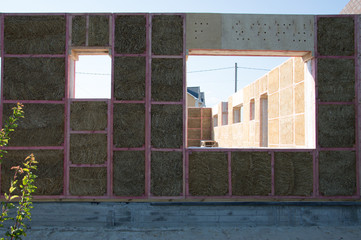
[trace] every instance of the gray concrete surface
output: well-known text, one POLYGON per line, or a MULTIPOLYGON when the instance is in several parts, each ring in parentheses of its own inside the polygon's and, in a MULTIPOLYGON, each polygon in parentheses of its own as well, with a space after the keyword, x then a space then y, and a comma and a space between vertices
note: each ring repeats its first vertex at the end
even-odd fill
POLYGON ((361 239, 360 217, 361 213, 361 204, 357 202, 319 203, 274 203, 268 202, 256 203, 113 203, 34 203, 33 219, 29 226, 27 239, 165 239, 276 239, 361 239))

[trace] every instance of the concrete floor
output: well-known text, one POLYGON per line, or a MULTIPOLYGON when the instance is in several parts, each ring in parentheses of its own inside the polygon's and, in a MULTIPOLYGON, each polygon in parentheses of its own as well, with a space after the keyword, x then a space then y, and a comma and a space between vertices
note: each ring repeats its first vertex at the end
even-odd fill
POLYGON ((23 239, 46 240, 93 240, 98 240, 169 239, 185 240, 192 239, 203 239, 210 240, 217 239, 278 240, 282 239, 297 240, 303 239, 312 240, 361 240, 361 202, 353 202, 209 202, 149 203, 91 202, 49 202, 35 203, 32 212, 32 221, 28 223, 28 236, 23 239))
POLYGON ((231 227, 229 228, 225 227, 213 228, 205 227, 176 229, 178 228, 158 229, 154 230, 148 229, 133 229, 81 228, 71 228, 31 229, 26 239, 47 240, 66 240, 64 239, 88 240, 92 239, 97 240, 130 240, 147 239, 151 240, 168 239, 191 239, 198 240, 203 239, 210 240, 227 239, 231 240, 236 239, 243 240, 280 240, 284 239, 291 240, 298 240, 302 239, 313 240, 361 240, 361 226, 354 227, 231 227))

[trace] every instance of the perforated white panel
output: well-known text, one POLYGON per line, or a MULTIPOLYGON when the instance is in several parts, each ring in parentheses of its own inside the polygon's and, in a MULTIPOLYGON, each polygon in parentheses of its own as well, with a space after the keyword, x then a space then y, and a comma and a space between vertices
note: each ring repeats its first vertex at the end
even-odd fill
POLYGON ((187 39, 186 43, 187 49, 221 49, 222 29, 222 14, 187 14, 186 25, 186 37, 187 39))
POLYGON ((187 14, 187 27, 186 31, 187 37, 187 49, 208 49, 241 50, 258 50, 295 51, 313 51, 314 45, 314 16, 306 15, 261 15, 239 14, 187 14))
POLYGON ((314 44, 314 16, 275 15, 223 15, 222 22, 222 49, 274 50, 287 50, 312 51, 314 44))

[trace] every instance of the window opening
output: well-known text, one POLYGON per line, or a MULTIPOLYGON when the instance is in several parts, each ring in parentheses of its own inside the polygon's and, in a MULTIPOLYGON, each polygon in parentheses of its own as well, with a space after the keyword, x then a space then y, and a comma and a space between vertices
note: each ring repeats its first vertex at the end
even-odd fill
POLYGON ((222 102, 222 125, 228 125, 228 102, 222 102))
POLYGON ((256 100, 252 99, 250 101, 250 120, 255 120, 255 101, 256 100))
MULTIPOLYGON (((275 148, 315 148, 315 90, 312 65, 312 60, 300 57, 248 57, 236 56, 232 57, 218 56, 195 56, 189 55, 187 62, 187 89, 196 90, 202 101, 202 108, 211 108, 212 114, 207 116, 203 116, 202 121, 213 121, 212 140, 216 141, 219 147, 232 148, 266 147, 275 148), (235 93, 235 83, 237 79, 237 90, 235 93), (237 68, 237 74, 234 73, 237 68)), ((197 107, 194 103, 192 107, 197 107)))
POLYGON ((218 125, 218 115, 214 115, 213 118, 213 127, 217 127, 218 125))
POLYGON ((265 94, 261 96, 260 101, 260 134, 261 132, 260 141, 260 146, 263 147, 267 147, 268 145, 268 99, 267 94, 265 94))
POLYGON ((233 107, 233 123, 239 123, 243 121, 242 119, 243 117, 243 105, 240 105, 233 107))
POLYGON ((70 81, 70 97, 74 98, 89 99, 111 99, 111 57, 108 55, 79 55, 77 60, 73 61, 73 65, 74 73, 72 81, 70 81))

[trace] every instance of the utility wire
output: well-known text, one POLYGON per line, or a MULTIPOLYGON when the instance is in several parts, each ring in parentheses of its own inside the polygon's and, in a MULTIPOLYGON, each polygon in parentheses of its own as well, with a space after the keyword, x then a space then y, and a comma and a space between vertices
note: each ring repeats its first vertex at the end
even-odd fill
MULTIPOLYGON (((215 71, 229 69, 234 69, 234 67, 228 67, 224 68, 210 69, 203 70, 193 71, 187 72, 188 73, 196 73, 200 72, 215 71)), ((237 67, 237 69, 242 69, 255 70, 266 71, 270 71, 271 69, 260 68, 244 67, 237 67)))
MULTIPOLYGON (((234 67, 227 67, 223 68, 209 69, 201 70, 186 72, 189 73, 196 73, 212 71, 217 71, 221 70, 234 69, 234 67)), ((257 70, 264 71, 270 71, 271 69, 260 68, 244 67, 237 67, 237 69, 257 70)), ((80 72, 76 72, 77 74, 92 75, 110 75, 112 74, 98 73, 80 72)))
POLYGON ((112 75, 110 74, 100 73, 96 73, 82 72, 76 72, 76 74, 92 75, 112 75))
POLYGON ((196 73, 200 72, 215 71, 229 69, 234 69, 234 67, 225 67, 227 68, 223 68, 211 69, 201 70, 186 72, 189 73, 196 73))

